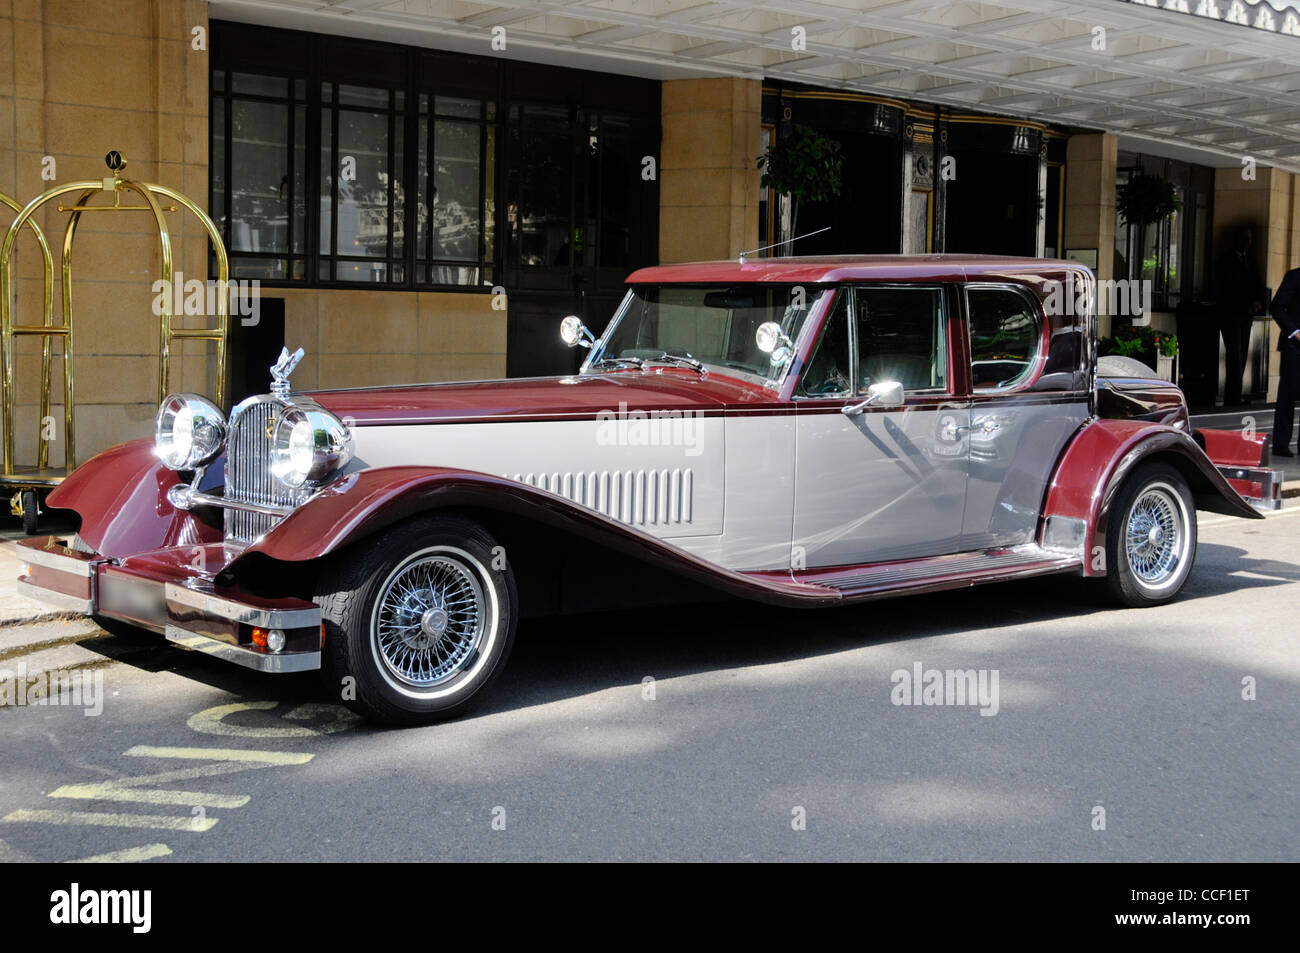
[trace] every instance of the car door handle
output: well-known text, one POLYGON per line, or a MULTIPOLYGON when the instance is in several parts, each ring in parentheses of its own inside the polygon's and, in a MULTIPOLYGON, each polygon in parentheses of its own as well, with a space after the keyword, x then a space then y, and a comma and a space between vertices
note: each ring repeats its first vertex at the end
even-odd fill
POLYGON ((952 428, 951 432, 955 435, 977 431, 979 431, 987 435, 995 432, 1000 429, 1001 423, 992 418, 984 418, 971 425, 957 425, 952 428))

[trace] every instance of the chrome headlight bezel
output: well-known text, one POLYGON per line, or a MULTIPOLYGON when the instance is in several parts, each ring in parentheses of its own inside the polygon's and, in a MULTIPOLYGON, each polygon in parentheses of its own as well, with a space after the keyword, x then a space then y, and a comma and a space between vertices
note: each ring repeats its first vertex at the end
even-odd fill
POLYGON ((270 442, 270 468, 272 476, 284 486, 293 489, 318 486, 347 464, 352 459, 353 441, 350 429, 336 416, 313 402, 297 400, 287 404, 276 416, 270 442))
POLYGON ((219 455, 224 447, 226 432, 226 417, 215 404, 200 395, 189 393, 169 394, 161 403, 155 419, 155 454, 170 469, 180 471, 193 470, 209 463, 219 455))

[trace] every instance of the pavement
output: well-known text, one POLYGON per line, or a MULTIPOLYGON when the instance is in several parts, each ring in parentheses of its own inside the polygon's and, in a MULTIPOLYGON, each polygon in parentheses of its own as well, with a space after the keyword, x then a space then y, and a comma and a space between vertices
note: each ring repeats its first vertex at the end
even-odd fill
POLYGON ((1188 585, 1176 601, 1156 609, 1116 609, 1076 577, 1051 577, 824 610, 787 610, 737 602, 522 622, 512 659, 479 710, 455 721, 421 728, 382 729, 351 718, 311 677, 255 673, 154 639, 143 647, 104 637, 80 645, 99 660, 98 712, 68 704, 0 708, 0 860, 240 861, 621 860, 1295 861, 1300 855, 1300 655, 1295 651, 1300 503, 1293 502, 1261 522, 1201 513, 1198 558, 1188 585), (898 679, 916 668, 997 674, 996 706, 897 703, 898 679))

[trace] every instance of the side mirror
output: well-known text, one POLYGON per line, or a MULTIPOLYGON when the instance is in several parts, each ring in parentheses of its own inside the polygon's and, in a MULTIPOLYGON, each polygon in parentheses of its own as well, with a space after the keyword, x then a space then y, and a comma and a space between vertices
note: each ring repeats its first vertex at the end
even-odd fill
POLYGON ((848 405, 841 409, 844 415, 854 415, 862 413, 869 406, 891 408, 900 407, 905 404, 905 398, 904 389, 901 383, 894 381, 886 381, 870 385, 868 389, 868 396, 863 400, 855 404, 848 405))
POLYGON ((580 345, 589 349, 594 344, 595 340, 594 336, 577 315, 569 315, 561 320, 560 335, 566 346, 572 347, 580 345))
POLYGON ((773 364, 779 364, 785 361, 793 351, 793 343, 777 322, 771 321, 761 324, 756 330, 755 337, 757 346, 760 351, 769 355, 773 364))

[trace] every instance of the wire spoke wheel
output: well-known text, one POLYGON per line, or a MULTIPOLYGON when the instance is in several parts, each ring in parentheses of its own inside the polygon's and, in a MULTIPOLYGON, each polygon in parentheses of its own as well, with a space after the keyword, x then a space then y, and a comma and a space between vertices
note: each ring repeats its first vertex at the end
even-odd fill
POLYGON ((413 554, 392 571, 379 590, 372 618, 372 648, 386 678, 404 691, 422 694, 438 691, 474 666, 494 622, 486 593, 483 567, 468 553, 445 546, 413 554))
POLYGON ((1156 483, 1144 488, 1130 507, 1125 527, 1124 544, 1128 564, 1135 578, 1146 587, 1158 590, 1178 576, 1188 549, 1187 515, 1180 499, 1172 487, 1156 483))

